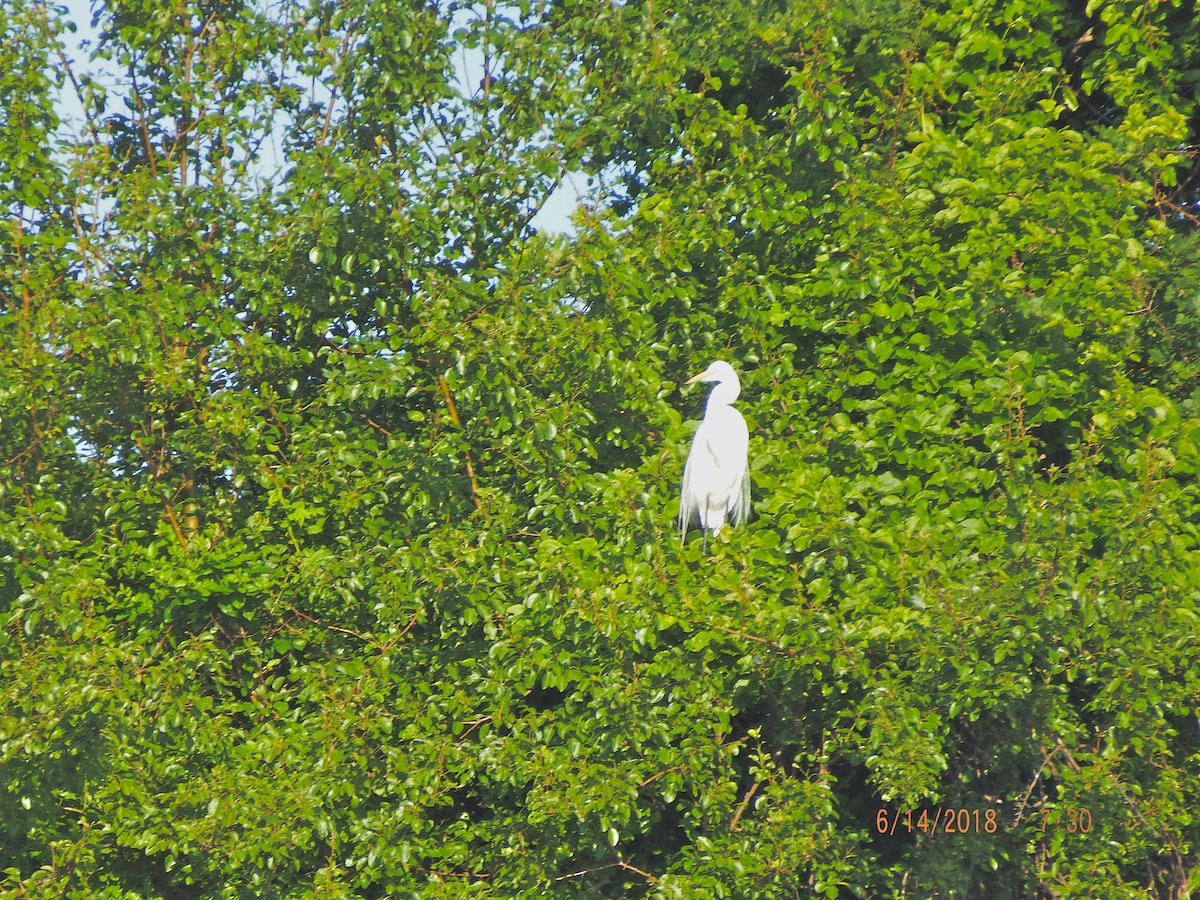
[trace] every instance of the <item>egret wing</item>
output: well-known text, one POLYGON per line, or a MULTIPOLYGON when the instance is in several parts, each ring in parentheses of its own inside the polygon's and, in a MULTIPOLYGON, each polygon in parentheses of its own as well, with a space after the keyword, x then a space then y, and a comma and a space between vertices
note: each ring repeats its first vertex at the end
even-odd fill
POLYGON ((686 537, 687 531, 691 522, 696 516, 698 507, 694 492, 691 488, 693 467, 692 462, 692 455, 690 452, 684 468, 680 501, 679 522, 682 537, 686 537))
POLYGON ((680 504, 680 521, 681 533, 685 538, 689 526, 697 517, 704 504, 706 491, 704 485, 710 478, 709 472, 711 467, 707 458, 711 455, 706 447, 703 424, 695 436, 684 468, 680 504))
POLYGON ((729 521, 733 524, 740 524, 748 520, 751 507, 751 486, 748 462, 749 433, 745 421, 739 412, 731 409, 732 416, 727 424, 727 437, 730 474, 735 478, 728 500, 729 521))

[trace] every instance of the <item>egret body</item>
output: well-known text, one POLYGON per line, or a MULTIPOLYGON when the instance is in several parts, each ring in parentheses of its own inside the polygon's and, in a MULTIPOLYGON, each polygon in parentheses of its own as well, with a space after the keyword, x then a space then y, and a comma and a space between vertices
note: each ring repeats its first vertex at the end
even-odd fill
POLYGON ((689 526, 697 517, 702 528, 716 536, 727 521, 737 524, 747 519, 750 508, 750 483, 748 467, 748 429, 742 414, 732 406, 740 394, 740 382, 732 366, 725 361, 716 361, 700 374, 686 381, 688 385, 700 382, 716 383, 708 398, 704 417, 695 435, 684 470, 680 509, 681 534, 685 537, 689 526))

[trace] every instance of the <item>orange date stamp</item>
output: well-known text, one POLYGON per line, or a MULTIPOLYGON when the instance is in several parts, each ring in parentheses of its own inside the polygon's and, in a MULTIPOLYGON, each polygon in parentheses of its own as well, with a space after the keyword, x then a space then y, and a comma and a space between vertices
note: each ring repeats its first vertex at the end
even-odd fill
MULTIPOLYGON (((880 834, 912 834, 916 832, 927 834, 995 834, 1003 828, 998 810, 994 808, 943 807, 900 810, 878 809, 875 819, 875 829, 880 834)), ((1039 830, 1043 834, 1049 829, 1061 829, 1071 834, 1089 834, 1094 824, 1091 812, 1087 807, 1058 809, 1042 808, 1039 830)))
POLYGON ((979 809, 944 807, 903 810, 889 810, 881 807, 876 814, 875 826, 878 833, 893 835, 898 832, 911 834, 918 831, 928 834, 995 834, 1000 828, 999 814, 995 808, 979 809))

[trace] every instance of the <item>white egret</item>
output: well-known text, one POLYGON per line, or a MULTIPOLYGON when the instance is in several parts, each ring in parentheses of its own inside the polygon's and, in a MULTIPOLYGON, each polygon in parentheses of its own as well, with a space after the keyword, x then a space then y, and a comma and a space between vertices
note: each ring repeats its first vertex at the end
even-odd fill
POLYGON ((740 382, 732 366, 724 361, 715 361, 703 372, 685 383, 709 382, 716 383, 708 398, 704 417, 695 435, 684 470, 680 507, 681 534, 685 537, 690 523, 698 517, 702 528, 717 536, 727 519, 734 524, 745 521, 750 511, 750 483, 748 465, 749 432, 743 416, 732 405, 740 394, 740 382))

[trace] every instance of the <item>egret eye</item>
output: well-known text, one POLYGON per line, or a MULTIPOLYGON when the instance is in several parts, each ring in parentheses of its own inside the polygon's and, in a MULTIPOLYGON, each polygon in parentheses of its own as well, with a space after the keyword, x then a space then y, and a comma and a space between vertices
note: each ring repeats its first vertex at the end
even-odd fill
POLYGON ((687 385, 702 382, 715 384, 708 398, 704 417, 695 435, 684 471, 680 507, 680 533, 685 538, 689 526, 698 519, 702 529, 716 537, 727 520, 735 525, 745 521, 750 510, 750 484, 748 466, 748 429, 742 414, 732 406, 740 394, 740 382, 732 366, 725 361, 715 361, 703 372, 688 380, 687 385))

